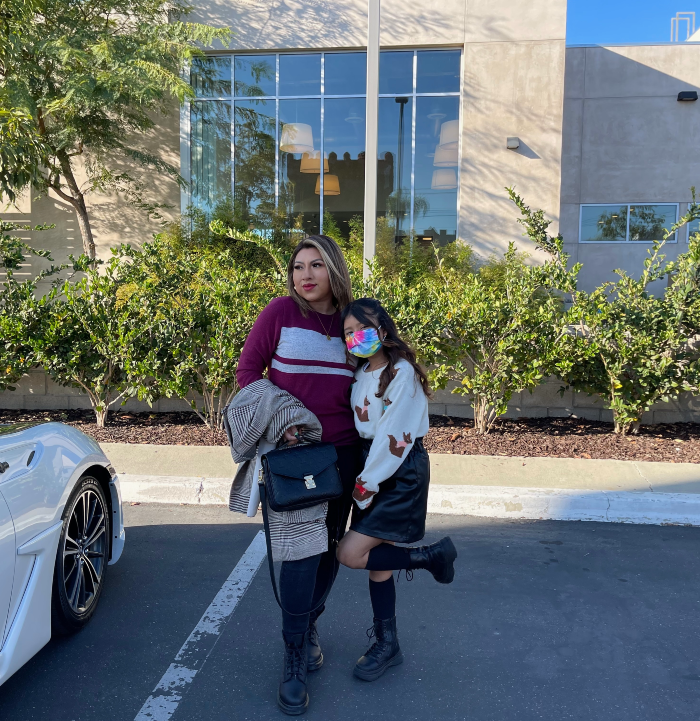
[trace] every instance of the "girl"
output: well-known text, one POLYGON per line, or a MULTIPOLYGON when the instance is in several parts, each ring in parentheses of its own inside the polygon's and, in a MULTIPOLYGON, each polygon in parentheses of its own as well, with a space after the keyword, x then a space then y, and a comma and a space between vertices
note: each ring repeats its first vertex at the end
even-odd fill
POLYGON ((338 559, 346 567, 369 570, 369 587, 374 619, 375 642, 355 666, 354 676, 367 681, 375 680, 390 667, 402 663, 403 659, 397 638, 393 570, 428 569, 438 582, 447 584, 453 581, 456 550, 449 536, 429 546, 417 547, 396 547, 394 543, 412 543, 422 539, 425 532, 429 478, 429 460, 421 439, 429 431, 428 412, 429 387, 426 375, 416 361, 415 353, 399 336, 394 322, 376 299, 363 298, 349 303, 342 312, 343 329, 349 354, 368 361, 359 365, 356 371, 351 397, 355 425, 362 440, 364 466, 356 480, 351 528, 338 547, 338 559))
MULTIPOLYGON (((361 460, 358 435, 354 426, 350 404, 350 386, 353 380, 354 364, 349 364, 343 340, 340 312, 352 298, 350 277, 341 249, 330 237, 310 236, 297 245, 288 264, 287 281, 288 296, 272 300, 256 320, 244 346, 237 370, 238 385, 242 388, 264 377, 302 402, 305 407, 316 415, 322 426, 322 441, 335 444, 338 457, 338 466, 345 490, 344 497, 329 504, 327 519, 329 527, 339 522, 342 536, 352 503, 351 498, 361 460)), ((316 539, 290 527, 285 544, 288 550, 280 572, 280 592, 283 605, 294 615, 283 613, 282 624, 285 652, 282 677, 278 693, 278 705, 289 715, 303 714, 308 705, 307 672, 319 669, 324 664, 315 623, 323 607, 311 615, 306 612, 318 603, 335 568, 332 552, 327 551, 328 532, 324 523, 316 532, 316 539)), ((285 433, 285 439, 293 444, 299 430, 292 425, 285 433)), ((236 510, 247 513, 249 499, 242 497, 236 510)))

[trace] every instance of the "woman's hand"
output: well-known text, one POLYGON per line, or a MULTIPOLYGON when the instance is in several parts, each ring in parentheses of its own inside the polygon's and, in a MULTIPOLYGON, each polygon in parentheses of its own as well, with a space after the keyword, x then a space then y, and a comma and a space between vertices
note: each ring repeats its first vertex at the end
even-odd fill
POLYGON ((284 441, 291 445, 298 443, 299 430, 297 426, 293 425, 288 428, 284 433, 283 438, 284 441))

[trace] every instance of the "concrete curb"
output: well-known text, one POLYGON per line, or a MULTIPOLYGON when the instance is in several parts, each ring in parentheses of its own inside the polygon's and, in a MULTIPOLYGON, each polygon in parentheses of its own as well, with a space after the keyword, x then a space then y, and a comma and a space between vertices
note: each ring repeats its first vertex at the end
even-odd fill
MULTIPOLYGON (((542 520, 574 520, 662 525, 666 524, 700 526, 700 493, 673 493, 594 491, 583 489, 565 489, 439 484, 431 484, 428 506, 428 512, 456 515, 470 515, 483 517, 542 520)), ((120 480, 123 501, 130 503, 172 503, 202 505, 227 505, 231 478, 166 476, 122 474, 120 480)))

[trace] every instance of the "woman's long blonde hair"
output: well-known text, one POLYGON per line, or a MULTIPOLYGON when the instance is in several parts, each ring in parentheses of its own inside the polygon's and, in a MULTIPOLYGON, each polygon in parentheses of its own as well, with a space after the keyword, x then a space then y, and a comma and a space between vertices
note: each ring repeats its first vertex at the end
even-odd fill
POLYGON ((294 287, 293 276, 294 263, 299 252, 305 248, 314 248, 319 252, 328 272, 334 304, 338 310, 342 311, 353 299, 350 276, 342 250, 332 238, 324 235, 314 235, 301 240, 294 250, 288 264, 287 273, 287 288, 289 296, 293 298, 305 317, 311 309, 309 305, 297 292, 294 287))

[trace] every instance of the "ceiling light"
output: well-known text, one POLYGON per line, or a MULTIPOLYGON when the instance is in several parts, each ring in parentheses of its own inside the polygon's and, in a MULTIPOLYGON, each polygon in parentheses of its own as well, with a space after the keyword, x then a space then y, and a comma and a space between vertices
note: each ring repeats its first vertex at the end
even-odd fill
POLYGON ((433 172, 431 187, 432 190, 449 190, 457 188, 457 179, 456 172, 451 168, 439 168, 433 172))
POLYGON ((459 141, 459 127, 458 120, 451 120, 446 122, 442 123, 440 130, 440 137, 439 146, 448 148, 452 147, 457 148, 459 141))
MULTIPOLYGON (((311 152, 303 152, 300 167, 300 173, 313 173, 320 174, 320 150, 314 150, 311 152)), ((324 152, 324 174, 329 172, 328 156, 324 152)))
MULTIPOLYGON (((338 176, 330 174, 324 174, 324 189, 323 196, 330 195, 335 196, 340 195, 339 181, 338 176)), ((320 195, 320 174, 316 181, 315 193, 320 195)))
POLYGON ((283 125, 280 146, 280 151, 291 153, 298 153, 313 152, 313 135, 311 126, 303 123, 289 123, 283 125))
POLYGON ((446 147, 438 145, 436 148, 434 156, 434 161, 433 165, 437 167, 456 167, 458 164, 458 148, 455 146, 448 146, 446 147))

